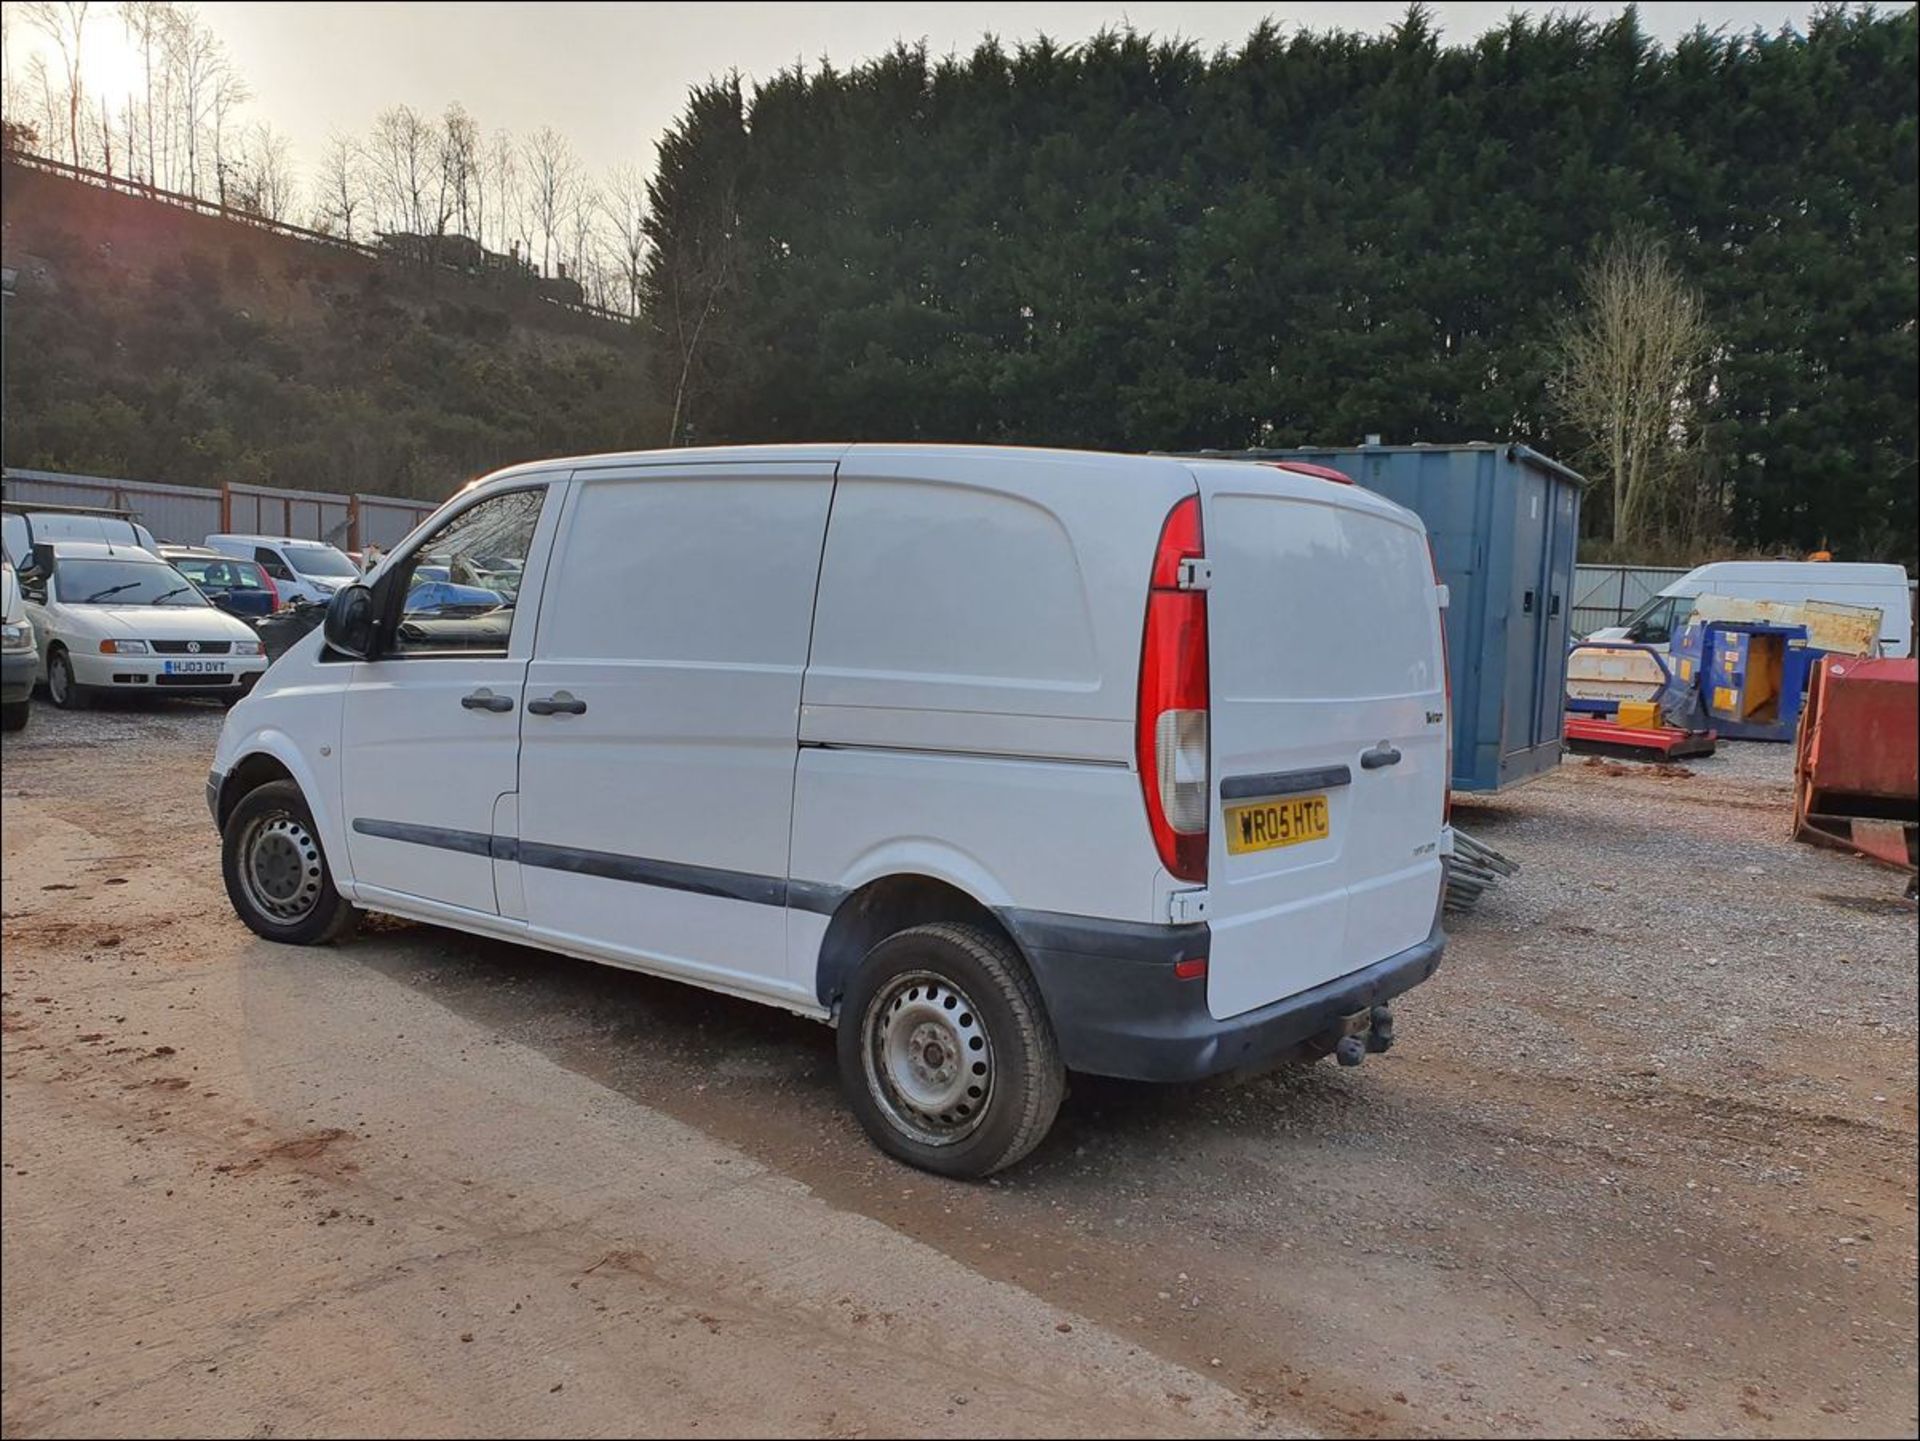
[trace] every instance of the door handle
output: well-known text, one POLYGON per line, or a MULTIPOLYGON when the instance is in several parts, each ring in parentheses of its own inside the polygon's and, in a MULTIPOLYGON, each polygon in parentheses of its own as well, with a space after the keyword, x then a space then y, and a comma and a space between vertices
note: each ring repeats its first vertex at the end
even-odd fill
POLYGON ((538 698, 527 702, 526 709, 531 713, 538 715, 567 714, 584 714, 587 709, 586 701, 571 696, 566 690, 561 690, 548 697, 538 698))
POLYGON ((512 698, 505 695, 497 695, 487 688, 483 687, 462 697, 461 704, 464 708, 499 713, 510 712, 514 706, 512 698))
POLYGON ((1379 769, 1397 764, 1402 758, 1402 751, 1385 741, 1364 752, 1360 759, 1361 767, 1366 770, 1379 769))
POLYGON ((1530 614, 1534 611, 1535 595, 1535 590, 1529 589, 1524 592, 1523 603, 1523 614, 1530 614))

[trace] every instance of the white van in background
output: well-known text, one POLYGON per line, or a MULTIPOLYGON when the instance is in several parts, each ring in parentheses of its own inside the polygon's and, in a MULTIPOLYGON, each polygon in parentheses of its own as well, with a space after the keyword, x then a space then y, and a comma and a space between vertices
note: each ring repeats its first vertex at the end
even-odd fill
POLYGON ((273 581, 282 604, 294 601, 325 602, 339 589, 358 578, 361 571, 345 553, 325 542, 263 535, 239 534, 218 534, 206 536, 204 546, 223 554, 256 562, 273 581))
POLYGON ((1630 641, 1665 649, 1694 610, 1693 601, 1703 594, 1794 604, 1815 600, 1877 609, 1881 612, 1880 654, 1902 658, 1912 653, 1912 599, 1905 568, 1894 564, 1834 562, 1733 561, 1704 564, 1669 585, 1620 625, 1599 629, 1585 638, 1591 641, 1630 641))
POLYGON ((359 909, 385 911, 692 982, 836 1024, 842 1084, 869 1135, 892 1155, 943 1174, 977 1178, 1020 1159, 1049 1129, 1070 1070, 1169 1082, 1332 1053, 1349 1065, 1392 1044, 1390 998, 1428 978, 1440 960, 1448 730, 1439 589, 1419 517, 1367 491, 1272 464, 987 448, 836 445, 669 451, 560 460, 505 470, 465 489, 276 663, 227 719, 207 786, 233 907, 263 937, 303 945, 343 936, 359 909), (408 609, 415 571, 441 555, 487 555, 522 578, 498 607, 460 615, 408 609))
POLYGON ((45 508, 24 504, 9 504, 0 516, 0 546, 19 572, 40 568, 40 558, 35 555, 35 546, 60 541, 81 541, 140 548, 157 555, 157 542, 150 529, 124 514, 63 507, 45 508))

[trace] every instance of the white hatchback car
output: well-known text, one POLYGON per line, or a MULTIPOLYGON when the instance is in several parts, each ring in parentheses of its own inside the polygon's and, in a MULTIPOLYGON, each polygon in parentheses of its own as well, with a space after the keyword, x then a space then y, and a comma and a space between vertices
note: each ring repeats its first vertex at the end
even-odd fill
POLYGON ((172 567, 142 548, 95 542, 58 541, 36 547, 43 568, 22 579, 38 657, 38 678, 45 681, 52 703, 64 709, 84 709, 97 692, 211 694, 231 701, 245 695, 268 665, 258 635, 243 622, 215 608, 193 584, 172 567))

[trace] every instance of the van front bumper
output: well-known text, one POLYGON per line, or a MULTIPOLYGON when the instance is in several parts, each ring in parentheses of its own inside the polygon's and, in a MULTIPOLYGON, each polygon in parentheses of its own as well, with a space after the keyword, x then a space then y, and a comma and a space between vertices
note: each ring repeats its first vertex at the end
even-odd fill
POLYGON ((1427 980, 1440 965, 1447 938, 1437 913, 1429 936, 1410 948, 1298 994, 1228 1019, 1215 1019, 1207 1008, 1205 978, 1177 979, 1174 962, 1207 955, 1207 927, 1135 925, 1010 910, 1001 914, 1029 957, 1067 1067, 1085 1073, 1156 1082, 1193 1081, 1231 1071, 1263 1068, 1313 1052, 1309 1042, 1338 1035, 1342 1019, 1377 1006, 1427 980))

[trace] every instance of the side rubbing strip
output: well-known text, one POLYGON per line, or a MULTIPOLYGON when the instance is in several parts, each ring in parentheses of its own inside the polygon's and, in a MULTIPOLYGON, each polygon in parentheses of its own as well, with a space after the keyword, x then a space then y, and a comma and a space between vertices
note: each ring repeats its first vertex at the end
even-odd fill
POLYGON ((1221 798, 1229 800, 1278 796, 1348 785, 1352 780, 1350 768, 1345 765, 1228 777, 1223 779, 1220 786, 1221 798))
POLYGON ((437 827, 363 818, 354 820, 353 829, 358 833, 545 868, 759 904, 786 906, 821 914, 832 914, 846 894, 844 888, 824 883, 786 880, 782 878, 437 827))
POLYGON ((519 861, 526 865, 764 904, 784 905, 786 882, 779 878, 523 840, 519 844, 519 861))
POLYGON ((358 818, 353 821, 354 832, 375 837, 395 840, 483 856, 495 854, 496 837, 482 833, 374 819, 358 818))

